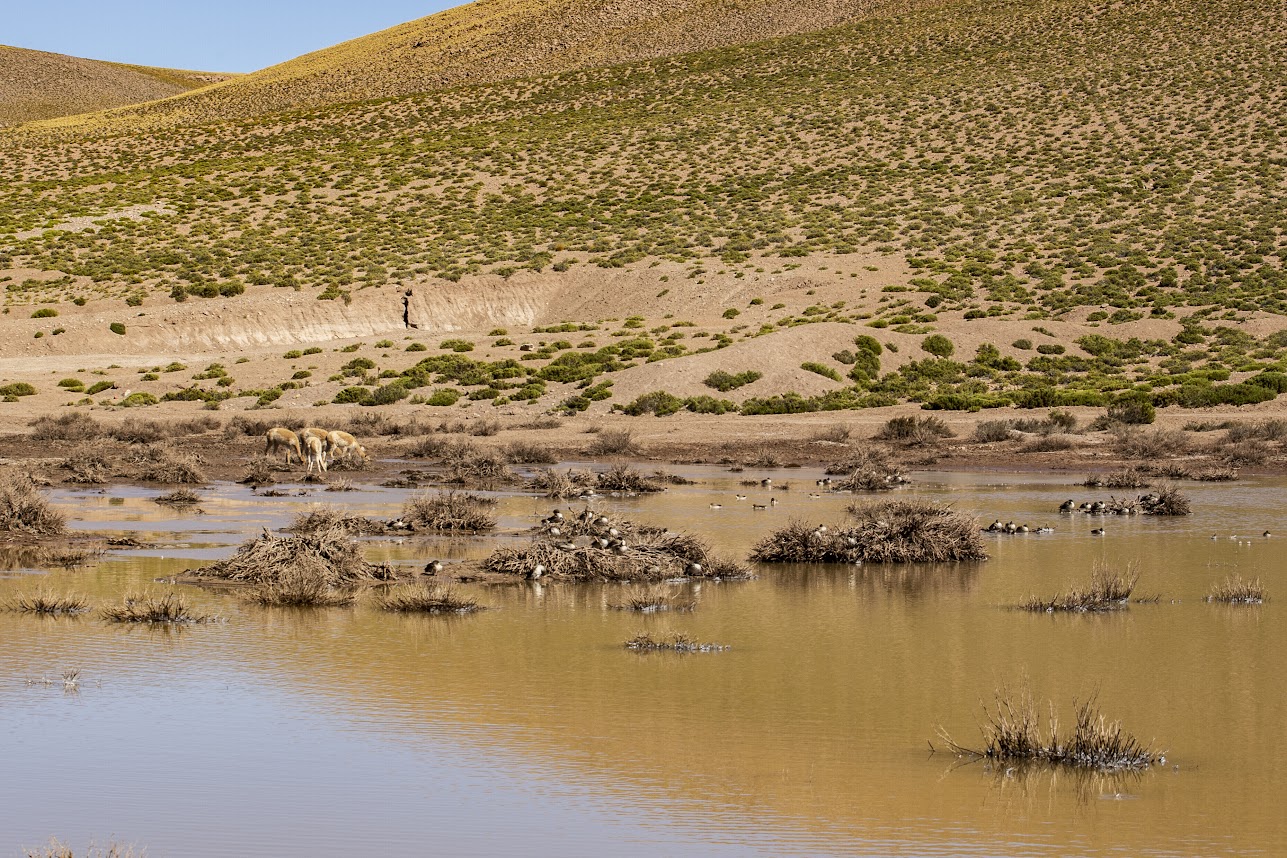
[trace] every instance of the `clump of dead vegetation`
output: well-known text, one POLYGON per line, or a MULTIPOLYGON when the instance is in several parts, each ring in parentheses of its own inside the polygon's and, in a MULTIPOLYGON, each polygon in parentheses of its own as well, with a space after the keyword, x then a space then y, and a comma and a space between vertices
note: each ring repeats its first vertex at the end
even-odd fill
MULTIPOLYGON (((101 847, 90 844, 83 854, 85 858, 144 858, 146 852, 131 845, 112 843, 105 847, 101 847)), ((45 847, 25 848, 23 852, 24 858, 77 858, 73 848, 54 838, 45 847)), ((69 680, 65 673, 63 684, 74 687, 76 683, 75 675, 69 680)))
POLYGON ((143 481, 170 484, 203 484, 207 482, 207 478, 199 465, 197 458, 189 454, 175 453, 157 445, 148 445, 130 457, 130 462, 137 467, 136 478, 143 481))
POLYGON ((586 453, 591 456, 626 455, 639 455, 642 451, 638 444, 634 441, 632 432, 628 430, 607 430, 598 432, 592 442, 586 447, 586 453))
POLYGON ((20 593, 5 600, 0 607, 9 612, 53 616, 74 616, 90 611, 90 604, 87 597, 77 594, 58 593, 46 587, 40 587, 30 592, 20 593))
POLYGON ((677 632, 656 636, 646 631, 636 635, 624 643, 625 648, 640 652, 651 651, 672 651, 685 653, 725 651, 731 648, 726 645, 702 642, 685 633, 677 632))
POLYGON ((526 490, 540 493, 546 497, 558 499, 581 497, 593 494, 596 478, 594 472, 583 469, 570 469, 562 471, 550 467, 536 472, 527 482, 525 486, 526 490))
POLYGON ((1144 430, 1134 426, 1124 426, 1114 430, 1115 445, 1118 453, 1127 458, 1147 460, 1172 457, 1188 452, 1191 446, 1189 436, 1182 431, 1162 429, 1144 430))
POLYGON ((273 465, 265 456, 252 461, 243 476, 238 482, 244 485, 258 486, 275 484, 273 465))
POLYGON ((1119 721, 1110 721, 1099 711, 1095 697, 1074 706, 1075 722, 1071 734, 1061 734, 1060 720, 1052 702, 1049 707, 1048 715, 1043 719, 1029 691, 1013 692, 1004 688, 997 692, 993 710, 984 705, 985 722, 979 726, 983 737, 982 746, 977 748, 961 745, 940 729, 939 734, 950 750, 962 757, 989 759, 1007 763, 1031 763, 1110 770, 1140 769, 1165 762, 1165 756, 1123 729, 1119 721))
POLYGON ((749 577, 748 569, 734 562, 713 555, 706 543, 692 535, 639 526, 623 521, 614 521, 586 510, 584 514, 565 519, 546 520, 541 533, 524 548, 499 548, 482 564, 487 571, 535 579, 546 577, 561 580, 592 581, 659 581, 685 578, 736 579, 749 577))
POLYGON ((342 529, 354 534, 372 534, 385 532, 385 525, 367 517, 348 515, 343 511, 335 507, 317 504, 311 506, 307 511, 299 513, 291 524, 285 530, 296 535, 321 533, 336 529, 342 529))
POLYGON ((85 442, 99 439, 104 433, 102 425, 89 415, 79 411, 73 411, 57 416, 43 415, 30 422, 32 439, 41 441, 58 440, 85 442))
POLYGON ((1191 514, 1191 504, 1189 498, 1173 485, 1161 485, 1153 493, 1139 497, 1139 502, 1145 514, 1161 516, 1182 516, 1191 514))
POLYGON ((194 490, 184 488, 160 495, 153 499, 155 503, 163 505, 178 506, 189 506, 198 504, 200 501, 200 497, 194 490))
POLYGON ((28 476, 10 472, 0 473, 0 531, 26 534, 31 536, 48 537, 61 535, 65 530, 65 518, 53 508, 28 476))
POLYGON ((479 532, 493 528, 497 522, 491 511, 497 502, 493 499, 465 492, 449 492, 423 493, 410 497, 404 505, 401 519, 413 528, 426 530, 479 532))
POLYGON ((862 491, 887 491, 906 483, 907 479, 897 464, 886 451, 875 448, 870 448, 856 451, 845 458, 828 466, 824 472, 829 475, 841 475, 831 483, 832 490, 857 492, 862 491))
POLYGON ((875 440, 892 442, 912 446, 925 446, 935 444, 944 439, 955 437, 955 434, 940 417, 930 415, 921 417, 908 416, 892 418, 873 436, 875 440))
POLYGON ((1151 485, 1150 477, 1143 469, 1136 467, 1128 467, 1106 473, 1097 473, 1089 474, 1081 484, 1087 487, 1117 489, 1132 489, 1145 488, 1151 485))
POLYGON ((648 613, 667 611, 690 611, 696 608, 696 600, 691 596, 663 586, 641 586, 627 588, 617 601, 610 603, 609 607, 615 610, 624 610, 648 613))
POLYGON ((170 591, 165 593, 139 592, 125 594, 120 605, 109 605, 100 609, 100 616, 106 621, 124 623, 170 623, 191 624, 215 622, 219 620, 217 616, 200 613, 194 609, 183 594, 170 591))
POLYGON ((102 450, 88 450, 76 453, 63 460, 59 467, 69 472, 63 482, 86 485, 100 485, 106 483, 114 474, 115 469, 112 459, 102 450))
POLYGON ((617 464, 608 470, 598 474, 596 478, 597 488, 602 491, 634 494, 659 492, 664 490, 664 485, 633 468, 623 464, 617 464))
POLYGON ((1211 463, 1188 463, 1170 462, 1147 467, 1148 472, 1169 479, 1185 479, 1210 482, 1233 481, 1238 479, 1238 472, 1233 466, 1211 463))
POLYGON ((1090 585, 1084 589, 1074 587, 1051 598, 1044 599, 1034 595, 1020 605, 1021 609, 1037 612, 1074 612, 1079 613, 1112 611, 1127 607, 1139 577, 1138 565, 1132 564, 1122 573, 1102 564, 1097 564, 1092 573, 1090 585))
POLYGON ((395 576, 392 568, 386 563, 374 564, 366 561, 352 531, 347 526, 337 525, 310 532, 301 532, 285 537, 278 537, 266 531, 260 537, 243 543, 232 557, 203 567, 186 570, 185 574, 196 577, 258 584, 275 583, 295 574, 308 574, 329 588, 342 589, 368 582, 392 580, 395 576))
POLYGON ((314 557, 303 557, 281 571, 276 580, 259 583, 250 589, 245 596, 246 601, 266 607, 339 607, 351 605, 357 599, 353 589, 339 589, 327 583, 328 574, 321 560, 314 557))
POLYGON ((483 609, 474 598, 460 595, 452 587, 433 582, 416 582, 395 587, 374 595, 372 602, 379 610, 398 613, 447 613, 462 614, 475 612, 483 609))
POLYGON ((1237 573, 1228 577, 1214 586, 1205 598, 1206 602, 1219 602, 1229 604, 1262 604, 1266 599, 1266 591, 1258 577, 1250 580, 1244 579, 1237 573))
POLYGON ((922 500, 908 500, 851 505, 848 512, 855 521, 834 528, 794 522, 764 538, 753 549, 749 558, 754 562, 793 563, 912 563, 987 560, 987 555, 975 520, 945 506, 922 500))
POLYGON ((511 482, 514 476, 507 466, 509 462, 497 451, 469 448, 460 455, 449 457, 444 472, 444 478, 446 482, 469 486, 487 487, 511 482))
POLYGON ((517 464, 553 464, 558 460, 550 450, 548 446, 527 441, 512 441, 504 446, 504 453, 509 462, 517 464))

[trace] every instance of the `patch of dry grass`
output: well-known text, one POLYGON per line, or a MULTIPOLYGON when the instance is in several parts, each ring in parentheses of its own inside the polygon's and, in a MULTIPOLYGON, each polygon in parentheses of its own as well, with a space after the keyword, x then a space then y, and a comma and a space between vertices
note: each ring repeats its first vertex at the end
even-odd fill
POLYGON ((157 496, 153 502, 163 505, 182 506, 197 505, 200 501, 200 496, 194 491, 190 489, 180 489, 157 496))
POLYGON ((563 471, 547 467, 537 472, 526 483, 526 490, 538 492, 547 498, 565 499, 584 495, 593 490, 596 482, 596 474, 592 471, 581 469, 570 469, 563 471))
POLYGON ((417 529, 429 530, 478 532, 495 528, 496 521, 492 511, 496 500, 469 493, 452 491, 448 492, 424 493, 413 496, 406 501, 402 513, 402 519, 417 529))
POLYGON ((164 593, 146 592, 132 592, 125 595, 119 605, 102 606, 99 613, 104 620, 122 623, 175 623, 190 624, 216 622, 218 617, 197 612, 182 593, 170 591, 164 593))
POLYGON ((850 505, 849 512, 856 523, 830 527, 793 522, 757 542, 749 558, 756 562, 816 563, 890 563, 976 561, 988 559, 977 523, 971 518, 940 505, 922 499, 850 505))
POLYGON ((656 480, 625 464, 616 464, 608 470, 598 474, 596 478, 597 488, 602 491, 634 494, 659 492, 664 490, 664 486, 656 480))
POLYGON ((483 609, 474 598, 460 595, 452 587, 433 582, 416 582, 411 584, 402 585, 374 594, 372 601, 374 606, 383 611, 401 613, 450 613, 461 614, 475 612, 483 609))
POLYGON ((390 565, 368 563, 363 556, 361 547, 353 538, 352 531, 342 526, 333 526, 318 531, 278 537, 266 532, 258 538, 243 543, 232 557, 203 567, 188 569, 185 573, 196 577, 255 583, 272 583, 288 578, 303 569, 331 588, 342 589, 366 582, 393 580, 395 576, 390 565))
POLYGON ((1052 703, 1047 716, 1043 720, 1029 690, 1014 692, 1004 689, 997 691, 993 708, 984 707, 985 721, 980 727, 984 742, 978 749, 961 745, 940 729, 940 736, 952 751, 962 756, 993 759, 1008 763, 1028 762, 1109 770, 1145 768, 1166 762, 1163 755, 1122 728, 1120 722, 1110 721, 1099 711, 1095 697, 1074 706, 1075 721, 1071 734, 1061 735, 1059 718, 1052 703))
POLYGON ((696 600, 691 596, 663 586, 641 586, 627 588, 617 601, 609 603, 609 607, 616 610, 626 610, 647 613, 666 611, 690 611, 696 608, 696 600))
POLYGON ((1214 586, 1205 598, 1206 602, 1220 602, 1230 604, 1262 604, 1267 598, 1265 589, 1258 577, 1250 580, 1244 579, 1237 573, 1228 577, 1214 586))
POLYGON ((91 606, 87 597, 79 594, 58 593, 46 587, 40 587, 32 591, 18 594, 5 600, 2 605, 4 610, 17 613, 58 616, 63 615, 73 616, 88 612, 91 606))
POLYGON ((54 509, 28 476, 10 472, 0 473, 0 531, 44 537, 56 536, 65 532, 65 518, 54 509))
POLYGON ((245 600, 258 605, 272 607, 339 607, 351 605, 356 599, 356 595, 352 589, 338 589, 327 584, 328 574, 322 561, 317 558, 303 558, 282 571, 275 580, 257 584, 246 593, 245 600))
POLYGON ((1138 564, 1132 564, 1123 572, 1116 571, 1103 564, 1097 564, 1093 570, 1089 587, 1085 589, 1071 588, 1067 591, 1049 599, 1043 599, 1034 595, 1020 605, 1022 609, 1037 612, 1101 612, 1126 608, 1139 577, 1138 564))

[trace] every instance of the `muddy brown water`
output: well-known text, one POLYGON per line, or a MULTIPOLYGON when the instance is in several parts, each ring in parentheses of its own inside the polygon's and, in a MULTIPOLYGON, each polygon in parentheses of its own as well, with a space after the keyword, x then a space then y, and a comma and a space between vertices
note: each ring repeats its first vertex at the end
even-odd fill
MULTIPOLYGON (((1196 513, 1184 519, 1060 516, 1061 500, 1107 497, 1109 492, 1070 487, 1067 476, 922 473, 905 493, 949 500, 985 523, 995 517, 1057 528, 1054 534, 989 538, 992 560, 970 565, 761 567, 754 582, 683 585, 699 602, 694 613, 641 615, 609 610, 618 586, 463 587, 492 609, 469 617, 388 617, 366 607, 305 611, 249 607, 226 595, 185 587, 192 599, 228 622, 192 628, 122 628, 93 618, 43 619, 0 612, 0 856, 49 840, 138 843, 152 856, 514 854, 1206 855, 1287 853, 1287 633, 1278 615, 1287 600, 1286 480, 1184 486, 1196 513), (1135 776, 997 769, 928 751, 940 725, 967 743, 976 739, 981 699, 1025 677, 1038 698, 1053 698, 1067 717, 1073 700, 1097 692, 1104 712, 1167 751, 1167 764, 1135 776), (1052 617, 1009 610, 1019 600, 1086 580, 1096 561, 1140 563, 1140 591, 1163 599, 1107 615, 1052 617), (680 631, 733 647, 721 653, 639 655, 622 649, 622 641, 642 630, 680 631), (1272 601, 1260 607, 1211 606, 1201 599, 1213 583, 1234 572, 1264 579, 1272 601), (81 670, 77 688, 63 688, 64 668, 81 670)), ((222 483, 204 491, 203 514, 157 506, 150 490, 129 487, 53 494, 74 528, 130 532, 152 547, 109 553, 86 570, 2 572, 0 599, 41 582, 90 594, 100 603, 214 557, 314 502, 342 504, 356 513, 392 517, 408 493, 389 489, 266 499, 222 483)), ((813 497, 815 471, 727 472, 685 467, 698 483, 649 497, 600 499, 595 505, 705 536, 721 549, 742 556, 759 536, 791 518, 838 522, 850 496, 813 497), (775 510, 752 509, 767 493, 737 481, 765 476, 792 483, 775 510)), ((370 542, 370 554, 408 563, 481 557, 555 505, 529 496, 501 497, 501 536, 474 539, 419 538, 370 542)))

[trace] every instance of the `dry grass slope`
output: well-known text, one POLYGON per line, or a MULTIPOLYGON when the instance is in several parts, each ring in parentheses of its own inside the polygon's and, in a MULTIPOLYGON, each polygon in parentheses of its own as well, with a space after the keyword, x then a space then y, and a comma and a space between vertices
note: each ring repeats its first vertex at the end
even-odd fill
MULTIPOLYGON (((281 63, 199 93, 118 111, 110 120, 151 125, 245 117, 524 78, 642 60, 814 31, 856 20, 891 4, 886 0, 793 0, 787 4, 760 0, 640 0, 607 4, 593 0, 491 0, 469 3, 281 63)), ((103 116, 59 122, 68 125, 102 122, 103 116)))
POLYGON ((92 60, 58 54, 0 45, 0 126, 104 110, 172 96, 233 77, 233 75, 165 69, 92 60))

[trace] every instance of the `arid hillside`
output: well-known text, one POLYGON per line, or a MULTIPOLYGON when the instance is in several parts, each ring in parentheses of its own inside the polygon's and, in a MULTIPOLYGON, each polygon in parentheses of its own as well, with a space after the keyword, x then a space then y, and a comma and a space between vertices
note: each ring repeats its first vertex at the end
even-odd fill
MULTIPOLYGON (((480 0, 291 60, 206 91, 124 111, 107 121, 150 125, 252 116, 379 98, 389 98, 459 86, 502 81, 667 56, 823 29, 867 16, 879 8, 910 9, 930 0, 699 0, 480 0)), ((104 117, 67 120, 71 124, 104 122, 104 117)))
POLYGON ((0 45, 0 126, 103 110, 168 97, 232 78, 229 74, 155 68, 85 59, 59 54, 0 45))

